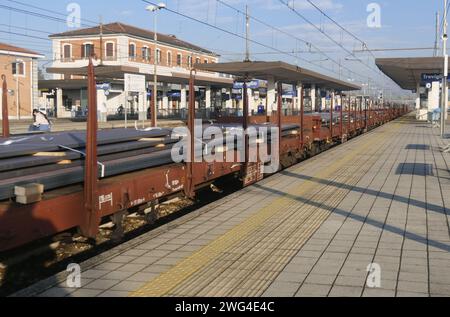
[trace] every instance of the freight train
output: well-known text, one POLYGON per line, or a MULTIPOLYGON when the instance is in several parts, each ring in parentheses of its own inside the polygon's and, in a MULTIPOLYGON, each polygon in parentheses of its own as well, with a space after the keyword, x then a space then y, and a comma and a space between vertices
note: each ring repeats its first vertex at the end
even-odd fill
MULTIPOLYGON (((189 153, 191 159, 175 163, 172 158, 173 147, 180 141, 181 136, 174 137, 174 129, 154 128, 144 130, 126 129, 97 130, 95 78, 95 69, 90 62, 88 75, 89 87, 89 112, 86 132, 67 132, 17 136, 0 138, 0 251, 10 250, 40 239, 78 228, 81 234, 92 239, 97 235, 100 223, 109 216, 118 227, 128 211, 139 212, 147 215, 157 203, 180 195, 193 198, 197 191, 227 177, 233 177, 241 182, 242 186, 249 186, 266 177, 261 167, 265 163, 258 159, 251 163, 248 154, 250 147, 260 147, 260 142, 251 142, 247 136, 234 140, 233 145, 241 142, 245 145, 244 154, 236 147, 220 143, 221 151, 216 145, 215 150, 225 157, 230 153, 235 160, 212 161, 195 160, 195 150, 189 153)), ((404 105, 369 102, 369 107, 362 107, 363 99, 342 94, 342 104, 338 109, 333 106, 325 112, 304 112, 303 101, 299 115, 283 116, 280 95, 278 99, 278 109, 269 116, 264 115, 220 118, 203 126, 219 128, 224 134, 231 128, 244 130, 250 127, 258 131, 262 128, 279 128, 279 170, 289 167, 305 159, 404 115, 409 109, 404 105)), ((188 131, 194 130, 195 81, 195 72, 191 72, 189 83, 190 89, 188 131)), ((190 137, 192 150, 200 147, 201 152, 208 152, 207 143, 190 137)), ((246 77, 265 78, 259 74, 276 74, 267 66, 267 71, 256 74, 250 71, 246 72, 246 77)), ((300 71, 296 70, 303 81, 315 76, 300 71)), ((248 113, 248 102, 244 96, 244 114, 248 113)))

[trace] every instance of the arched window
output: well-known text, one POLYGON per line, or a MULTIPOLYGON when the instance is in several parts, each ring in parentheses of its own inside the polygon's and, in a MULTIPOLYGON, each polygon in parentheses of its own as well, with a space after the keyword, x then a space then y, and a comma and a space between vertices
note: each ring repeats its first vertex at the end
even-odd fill
POLYGON ((94 45, 95 44, 90 43, 86 43, 82 45, 82 58, 84 58, 86 59, 90 57, 94 57, 95 52, 94 45))
POLYGON ((136 58, 136 44, 134 43, 130 43, 129 46, 129 58, 134 59, 136 58))
POLYGON ((72 58, 72 45, 70 44, 64 44, 63 47, 63 61, 70 61, 72 58))
POLYGON ((181 67, 182 65, 182 54, 177 54, 177 66, 181 67))
POLYGON ((115 46, 114 42, 107 42, 105 45, 105 53, 106 59, 111 60, 115 58, 115 46))
POLYGON ((172 65, 172 54, 169 50, 167 53, 167 66, 171 67, 172 65))
POLYGON ((156 51, 156 60, 157 64, 161 64, 161 59, 162 61, 161 56, 162 58, 161 54, 161 50, 159 49, 158 49, 156 51))
POLYGON ((149 61, 150 61, 151 56, 149 47, 145 46, 142 49, 142 58, 143 60, 148 62, 149 61))

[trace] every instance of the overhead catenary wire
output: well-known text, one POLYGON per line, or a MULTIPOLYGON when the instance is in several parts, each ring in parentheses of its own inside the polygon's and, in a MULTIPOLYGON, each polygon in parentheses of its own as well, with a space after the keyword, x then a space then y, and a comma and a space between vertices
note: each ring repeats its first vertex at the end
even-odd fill
POLYGON ((376 57, 375 56, 372 51, 368 47, 366 42, 362 40, 357 36, 342 25, 330 16, 317 5, 311 0, 305 0, 310 4, 316 9, 324 16, 330 20, 331 22, 337 26, 343 31, 362 44, 363 49, 364 49, 371 54, 374 59, 376 57))
MULTIPOLYGON (((246 39, 245 35, 239 34, 235 32, 222 28, 199 19, 188 15, 184 13, 176 11, 167 7, 164 10, 182 17, 196 22, 203 25, 220 31, 228 34, 232 36, 237 37, 243 40, 247 40, 246 39)), ((273 47, 267 44, 257 41, 253 39, 249 39, 249 42, 266 48, 291 57, 295 59, 300 59, 308 63, 321 68, 338 75, 339 74, 335 72, 322 66, 317 64, 311 63, 306 59, 294 54, 288 53, 275 47, 273 47)), ((140 1, 153 5, 157 5, 156 3, 151 1, 145 0, 140 1)))
MULTIPOLYGON (((341 72, 337 72, 321 65, 316 64, 312 61, 298 56, 298 52, 288 52, 285 50, 281 50, 263 43, 253 40, 250 41, 253 43, 274 51, 274 53, 267 52, 269 53, 266 55, 273 54, 278 54, 292 57, 296 60, 300 59, 301 60, 332 73, 338 74, 341 72)), ((47 14, 43 14, 17 8, 13 8, 13 10, 20 13, 32 15, 37 17, 46 19, 62 23, 66 23, 67 20, 56 17, 52 17, 47 14)), ((168 10, 190 20, 194 20, 198 22, 226 33, 236 37, 242 38, 241 34, 234 33, 211 24, 194 18, 182 13, 171 10, 168 10)), ((36 6, 31 7, 48 12, 52 12, 59 15, 63 16, 64 14, 55 11, 43 9, 36 6)), ((355 74, 355 78, 363 78, 365 77, 349 69, 345 69, 351 73, 355 74)), ((11 0, 8 1, 20 4, 25 5, 23 2, 11 0)), ((6 9, 10 9, 10 7, 2 6, 6 9)), ((287 35, 289 33, 280 29, 282 31, 287 35)), ((153 3, 150 1, 143 1, 147 3, 153 3)), ((337 62, 336 65, 341 65, 341 63, 337 62)), ((88 21, 90 20, 83 19, 83 21, 88 21)), ((39 39, 33 35, 30 36, 39 39)), ((99 24, 94 21, 95 25, 99 24)), ((26 36, 31 37, 27 34, 26 36)), ((344 69, 346 68, 342 67, 344 69)))
MULTIPOLYGON (((290 37, 307 45, 310 49, 312 48, 322 55, 328 60, 332 62, 338 66, 348 71, 354 75, 359 75, 350 69, 346 67, 341 65, 341 64, 312 43, 312 42, 306 40, 292 34, 280 28, 274 26, 252 15, 248 15, 249 18, 275 31, 290 37)), ((233 10, 242 15, 246 17, 247 13, 221 0, 216 0, 216 2, 222 4, 228 8, 233 10)), ((334 73, 339 75, 338 73, 334 72, 334 73)))
MULTIPOLYGON (((66 23, 66 20, 61 18, 56 17, 45 14, 38 13, 28 10, 6 6, 0 5, 0 8, 11 10, 17 12, 34 16, 41 18, 52 20, 57 22, 66 23)), ((296 59, 300 59, 315 66, 325 70, 339 75, 339 73, 329 69, 321 65, 316 64, 304 58, 302 58, 297 55, 291 54, 259 42, 252 40, 251 42, 273 50, 281 54, 288 55, 296 59)), ((235 36, 242 37, 242 35, 231 32, 210 24, 194 18, 197 21, 214 28, 219 29, 235 36)), ((36 6, 32 6, 33 8, 56 14, 63 16, 63 14, 55 11, 43 9, 36 6)), ((13 0, 8 0, 8 1, 23 5, 27 5, 22 2, 13 0)), ((187 18, 193 18, 184 14, 179 13, 169 9, 169 11, 172 11, 173 13, 177 13, 187 18)), ((348 68, 349 73, 354 74, 354 77, 359 77, 359 75, 348 68)), ((149 1, 145 1, 143 2, 152 3, 149 1)), ((82 19, 85 21, 87 19, 82 19)), ((35 38, 35 36, 31 36, 35 38)))
MULTIPOLYGON (((66 23, 65 19, 50 16, 46 14, 42 14, 38 13, 32 11, 8 6, 0 5, 0 9, 4 9, 14 11, 23 14, 34 16, 40 18, 54 21, 62 23, 66 23)), ((48 41, 51 41, 51 39, 44 38, 33 35, 23 34, 15 32, 9 31, 0 31, 0 32, 5 33, 12 35, 20 36, 48 41)), ((37 30, 21 27, 17 27, 23 30, 25 30, 33 32, 37 30)), ((63 16, 64 14, 55 11, 49 10, 49 12, 63 16)), ((23 2, 12 0, 8 0, 8 1, 20 4, 25 5, 23 2)), ((320 65, 313 64, 316 66, 326 70, 330 72, 330 70, 320 65)), ((46 11, 45 9, 35 6, 31 6, 32 8, 46 11)), ((45 33, 51 35, 52 33, 40 30, 38 31, 41 33, 45 33)), ((93 25, 88 25, 84 24, 84 26, 90 27, 98 25, 97 24, 93 25)), ((107 26, 103 26, 105 30, 111 30, 107 26)), ((287 54, 284 52, 279 50, 278 54, 287 54)), ((125 45, 121 45, 118 43, 115 44, 118 46, 128 47, 125 45)), ((272 47, 266 46, 265 47, 270 49, 272 47)), ((89 21, 91 20, 82 19, 85 21, 89 21)), ((10 25, 6 25, 9 27, 14 27, 10 25)), ((308 60, 304 59, 304 61, 309 62, 308 60)), ((128 57, 121 57, 127 59, 128 57)), ((55 61, 60 60, 56 58, 55 61)), ((79 43, 78 46, 82 46, 79 43)), ((185 64, 188 65, 188 63, 185 64)))
MULTIPOLYGON (((337 41, 331 36, 324 31, 321 27, 319 27, 309 19, 303 14, 298 11, 294 6, 292 2, 283 0, 279 0, 280 3, 284 5, 294 13, 318 31, 335 44, 341 48, 347 53, 355 58, 355 60, 363 65, 368 69, 372 71, 380 76, 381 82, 380 86, 385 86, 385 81, 387 77, 382 75, 382 73, 379 69, 372 67, 368 64, 357 58, 355 54, 349 50, 343 45, 337 41)), ((363 43, 365 42, 359 39, 357 39, 363 43)))
MULTIPOLYGON (((305 16, 284 0, 278 0, 279 2, 283 4, 302 19, 309 24, 335 44, 342 48, 343 50, 351 56, 356 57, 354 58, 359 59, 354 55, 355 54, 337 41, 331 36, 324 31, 323 29, 319 27, 309 19, 305 17, 305 16)), ((375 69, 364 63, 361 63, 364 65, 369 69, 376 72, 377 74, 380 70, 375 69)))

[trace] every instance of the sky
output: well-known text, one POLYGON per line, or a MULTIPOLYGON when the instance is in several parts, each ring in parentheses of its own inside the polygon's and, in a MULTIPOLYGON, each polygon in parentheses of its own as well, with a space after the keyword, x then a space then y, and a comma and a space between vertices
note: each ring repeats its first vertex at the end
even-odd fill
MULTIPOLYGON (((396 51, 357 52, 365 43, 369 49, 434 47, 435 38, 435 16, 437 11, 443 12, 443 0, 309 0, 351 34, 345 32, 305 0, 165 0, 168 9, 158 12, 158 32, 175 35, 180 38, 221 54, 221 61, 243 60, 245 49, 245 19, 242 13, 248 5, 250 17, 250 52, 252 60, 281 60, 335 77, 360 83, 370 82, 372 87, 388 87, 399 93, 398 88, 377 70, 372 57, 432 56, 434 50, 396 51), (368 16, 380 16, 379 28, 367 22, 368 16), (368 10, 374 2, 379 11, 368 10)), ((69 6, 75 2, 80 9, 82 27, 92 26, 101 19, 106 23, 118 21, 147 29, 153 29, 153 14, 144 9, 149 4, 141 0, 81 0, 75 1, 57 0, 0 0, 0 41, 34 50, 46 55, 47 59, 40 64, 45 67, 51 63, 51 42, 47 39, 49 34, 71 30, 66 21, 69 6)))

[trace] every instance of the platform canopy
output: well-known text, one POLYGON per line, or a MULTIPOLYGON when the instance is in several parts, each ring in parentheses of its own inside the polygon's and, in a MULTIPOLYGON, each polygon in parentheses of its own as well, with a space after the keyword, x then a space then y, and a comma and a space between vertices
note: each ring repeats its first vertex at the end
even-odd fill
POLYGON ((255 61, 249 62, 233 62, 225 63, 203 64, 197 64, 193 67, 198 70, 209 71, 233 75, 240 78, 256 79, 281 81, 284 83, 290 83, 295 84, 299 82, 306 84, 314 84, 322 86, 329 89, 333 89, 341 91, 360 90, 360 86, 324 75, 319 73, 280 61, 275 62, 255 61))
POLYGON ((377 58, 375 62, 378 68, 395 82, 403 89, 410 90, 415 90, 422 81, 422 74, 442 74, 444 63, 443 57, 412 57, 410 58, 377 58))
MULTIPOLYGON (((123 78, 125 73, 145 75, 147 81, 153 81, 153 74, 141 74, 139 67, 125 66, 115 66, 103 65, 95 67, 95 74, 97 79, 106 80, 120 79, 123 78)), ((202 86, 206 86, 233 87, 233 79, 201 75, 196 76, 196 84, 202 86)), ((162 75, 158 75, 158 82, 161 82, 173 84, 189 84, 189 74, 178 72, 171 72, 172 76, 162 75)), ((68 68, 62 67, 60 68, 47 68, 47 73, 61 74, 68 76, 74 75, 77 76, 87 76, 87 67, 82 67, 68 68)))

